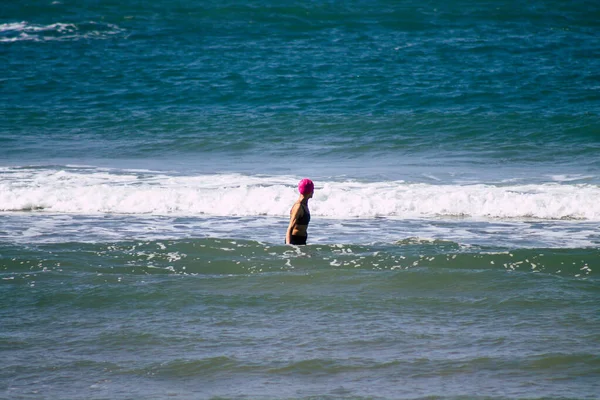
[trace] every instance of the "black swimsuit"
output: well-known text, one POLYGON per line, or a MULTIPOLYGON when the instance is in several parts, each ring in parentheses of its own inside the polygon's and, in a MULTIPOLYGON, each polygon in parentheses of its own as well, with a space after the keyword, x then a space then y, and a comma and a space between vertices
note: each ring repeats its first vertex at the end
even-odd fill
POLYGON ((310 221, 310 213, 307 207, 305 206, 301 203, 301 205, 303 208, 303 216, 296 220, 296 225, 308 225, 310 221))
POLYGON ((299 245, 306 245, 307 241, 307 236, 291 235, 290 238, 290 243, 288 244, 299 245))
MULTIPOLYGON (((310 213, 307 207, 305 206, 301 203, 304 212, 302 216, 296 220, 296 225, 308 225, 310 221, 310 213)), ((290 235, 290 244, 299 245, 306 245, 307 240, 307 236, 294 235, 290 235)))

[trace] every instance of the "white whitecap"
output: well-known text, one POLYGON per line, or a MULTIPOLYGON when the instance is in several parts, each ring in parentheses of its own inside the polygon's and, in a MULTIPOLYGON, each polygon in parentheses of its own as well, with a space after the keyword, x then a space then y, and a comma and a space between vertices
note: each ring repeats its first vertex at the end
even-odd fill
POLYGON ((54 41, 76 40, 89 38, 102 39, 123 33, 123 29, 113 24, 99 23, 91 21, 80 24, 76 23, 59 22, 48 24, 35 24, 24 21, 19 22, 12 22, 0 24, 0 34, 4 35, 0 38, 0 42, 35 41, 35 42, 54 41), (85 25, 97 27, 97 29, 85 29, 85 25))
MULTIPOLYGON (((0 211, 41 210, 54 213, 175 215, 188 216, 266 216, 285 217, 297 197, 296 183, 299 177, 283 176, 250 176, 239 174, 211 174, 183 176, 160 172, 129 170, 58 168, 0 168, 0 211)), ((449 217, 485 219, 600 220, 600 187, 594 185, 549 183, 521 185, 495 185, 489 184, 451 185, 416 183, 397 181, 363 182, 349 180, 345 181, 317 181, 314 199, 310 203, 312 212, 320 217, 336 219, 361 218, 426 218, 449 217)))

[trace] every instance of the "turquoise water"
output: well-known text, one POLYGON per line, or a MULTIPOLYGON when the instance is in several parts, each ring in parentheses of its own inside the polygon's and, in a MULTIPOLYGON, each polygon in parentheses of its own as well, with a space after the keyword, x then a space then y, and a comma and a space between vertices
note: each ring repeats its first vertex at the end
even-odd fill
POLYGON ((260 398, 269 399, 596 399, 600 392, 600 326, 598 269, 600 265, 600 74, 600 6, 591 1, 394 2, 388 1, 126 1, 35 1, 0 4, 0 399, 260 398), (298 179, 308 176, 316 182, 308 247, 282 245, 298 179))

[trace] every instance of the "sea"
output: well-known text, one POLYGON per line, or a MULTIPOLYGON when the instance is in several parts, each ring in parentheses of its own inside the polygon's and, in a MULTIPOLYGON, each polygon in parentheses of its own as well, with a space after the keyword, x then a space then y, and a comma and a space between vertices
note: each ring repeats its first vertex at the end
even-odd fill
POLYGON ((0 5, 0 399, 372 399, 485 400, 516 399, 600 399, 600 2, 559 0, 368 0, 3 0, 0 5), (307 246, 284 245, 290 209, 298 197, 297 182, 304 177, 315 182, 307 246))

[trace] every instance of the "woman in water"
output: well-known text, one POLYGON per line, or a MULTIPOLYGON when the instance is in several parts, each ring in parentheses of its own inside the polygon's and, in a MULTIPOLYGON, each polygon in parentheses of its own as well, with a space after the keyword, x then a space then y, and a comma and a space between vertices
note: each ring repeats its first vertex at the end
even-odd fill
POLYGON ((301 245, 305 245, 307 240, 307 228, 310 221, 310 214, 308 206, 308 200, 313 197, 314 187, 313 182, 309 179, 304 178, 299 182, 298 187, 300 194, 299 198, 293 206, 290 213, 290 222, 287 230, 285 243, 288 244, 301 245))

